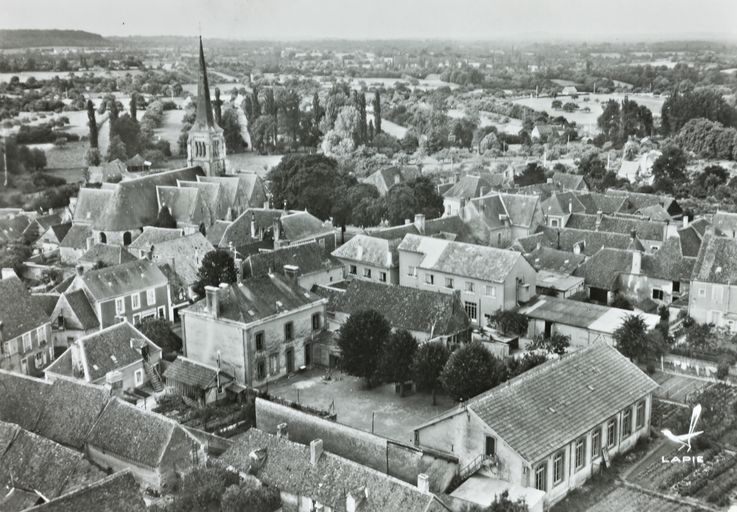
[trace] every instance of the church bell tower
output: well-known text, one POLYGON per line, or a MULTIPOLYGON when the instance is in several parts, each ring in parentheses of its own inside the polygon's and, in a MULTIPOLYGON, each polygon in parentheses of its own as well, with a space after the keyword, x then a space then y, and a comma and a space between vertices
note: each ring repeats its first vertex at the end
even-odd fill
POLYGON ((200 36, 199 47, 199 72, 198 89, 195 122, 189 132, 187 144, 187 160, 188 166, 200 166, 207 176, 223 176, 226 171, 226 163, 225 159, 226 149, 222 128, 218 126, 214 118, 211 101, 202 41, 200 36))

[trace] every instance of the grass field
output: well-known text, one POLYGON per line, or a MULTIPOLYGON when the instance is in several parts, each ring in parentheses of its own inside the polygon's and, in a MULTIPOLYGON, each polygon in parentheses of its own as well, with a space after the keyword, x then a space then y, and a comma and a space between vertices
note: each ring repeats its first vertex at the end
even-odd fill
POLYGON ((172 155, 178 156, 178 139, 180 135, 182 126, 182 121, 186 112, 185 110, 169 110, 164 112, 164 119, 161 127, 160 127, 155 130, 155 135, 169 142, 172 153, 172 155))

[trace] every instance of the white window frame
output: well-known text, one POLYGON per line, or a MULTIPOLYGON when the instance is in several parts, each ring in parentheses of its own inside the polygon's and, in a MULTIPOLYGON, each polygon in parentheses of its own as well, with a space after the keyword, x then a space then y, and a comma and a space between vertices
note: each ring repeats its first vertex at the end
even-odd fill
POLYGON ((147 290, 146 289, 146 294, 147 306, 151 306, 156 304, 156 290, 155 288, 151 288, 147 290))
POLYGON ((618 423, 616 418, 612 418, 607 422, 606 427, 606 448, 610 449, 615 446, 616 446, 618 433, 617 430, 618 423), (610 430, 613 429, 613 431, 610 436, 610 430))
POLYGON ((602 430, 600 426, 595 428, 592 432, 591 436, 592 440, 591 445, 591 456, 593 460, 601 455, 602 443, 602 430))
POLYGON ((466 281, 465 284, 465 291, 469 293, 473 293, 475 288, 474 283, 469 281, 466 281))
POLYGON ((124 297, 119 297, 115 299, 115 310, 116 314, 120 315, 125 313, 125 302, 124 297))
POLYGON ((635 428, 639 430, 645 425, 645 413, 646 405, 645 401, 641 401, 636 404, 635 411, 635 428))
POLYGON ((387 282, 387 273, 382 271, 383 272, 379 272, 379 281, 382 282, 387 282))
POLYGON ((416 267, 410 265, 409 267, 408 265, 408 270, 407 275, 409 276, 416 277, 416 267))
POLYGON ((453 278, 447 277, 445 279, 445 287, 448 288, 452 289, 454 286, 454 282, 453 278))
POLYGON ((138 386, 142 385, 144 381, 144 375, 143 377, 144 372, 143 369, 139 369, 135 370, 134 375, 135 385, 138 386))
POLYGON ((28 363, 27 358, 22 358, 21 361, 21 373, 24 374, 28 374, 28 363))
POLYGON ((493 285, 487 285, 486 284, 485 295, 493 298, 496 298, 496 287, 493 285))
POLYGON ((131 300, 132 310, 135 310, 140 309, 141 305, 140 300, 140 295, 139 293, 135 293, 130 296, 131 300))
POLYGON ((34 356, 34 367, 38 369, 43 367, 44 365, 44 358, 45 352, 43 351, 38 351, 34 356))
POLYGON ((22 335, 22 339, 23 351, 24 353, 30 351, 33 347, 32 343, 31 332, 27 332, 22 335))
POLYGON ((475 321, 478 319, 478 303, 470 301, 466 301, 464 304, 464 309, 466 313, 470 320, 475 321), (469 313, 473 312, 474 314, 473 316, 469 313))
POLYGON ((565 451, 559 451, 554 455, 553 462, 553 487, 563 482, 565 478, 565 451), (560 471, 558 471, 558 463, 560 463, 560 471))
POLYGON ((586 437, 581 437, 576 441, 574 449, 574 459, 575 469, 578 470, 582 469, 586 464, 586 437))
POLYGON ((46 331, 45 326, 41 326, 36 329, 37 341, 38 339, 39 345, 42 340, 46 342, 46 331))
POLYGON ((629 407, 622 412, 621 438, 624 440, 631 436, 633 431, 633 424, 632 409, 633 408, 629 407))
POLYGON ((363 271, 363 277, 369 279, 373 278, 372 277, 372 272, 370 268, 364 268, 363 271))
POLYGON ((652 288, 651 294, 651 298, 654 300, 663 300, 664 298, 664 292, 662 289, 658 288, 652 288), (660 295, 657 298, 656 295, 660 295))
POLYGON ((541 464, 534 468, 535 482, 535 488, 542 491, 547 492, 548 483, 547 480, 547 461, 541 464), (542 480, 542 487, 538 486, 538 480, 542 480), (538 478, 542 475, 542 479, 538 478))
POLYGON ((426 284, 430 285, 434 285, 434 275, 430 273, 426 273, 425 276, 425 280, 426 284))
POLYGON ((352 275, 357 275, 357 270, 358 270, 356 265, 350 264, 349 267, 349 274, 352 275))

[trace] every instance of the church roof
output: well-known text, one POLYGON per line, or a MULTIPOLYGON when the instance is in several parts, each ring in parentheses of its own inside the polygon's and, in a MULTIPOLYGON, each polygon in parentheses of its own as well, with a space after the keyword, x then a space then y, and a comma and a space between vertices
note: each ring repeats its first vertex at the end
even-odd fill
POLYGON ((201 36, 199 43, 199 69, 198 90, 195 125, 199 128, 210 127, 216 127, 211 102, 203 48, 201 36))

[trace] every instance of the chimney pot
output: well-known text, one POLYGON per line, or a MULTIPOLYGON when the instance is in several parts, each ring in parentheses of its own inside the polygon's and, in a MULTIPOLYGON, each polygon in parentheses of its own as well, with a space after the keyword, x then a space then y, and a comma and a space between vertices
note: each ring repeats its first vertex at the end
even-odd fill
POLYGON ((299 266, 293 265, 288 264, 283 266, 283 271, 285 276, 288 280, 294 284, 297 284, 297 280, 299 273, 299 266))
POLYGON ((94 237, 88 237, 86 240, 86 249, 89 250, 93 247, 94 243, 94 237))
POLYGON ((207 310, 211 314, 213 318, 217 318, 219 314, 219 288, 212 286, 206 286, 205 289, 207 310))
POLYGON ((322 439, 316 439, 310 442, 310 463, 312 466, 316 466, 323 452, 323 443, 322 439))
POLYGON ((77 275, 82 276, 84 272, 84 267, 81 265, 77 265, 76 267, 76 271, 77 275))
POLYGON ((683 228, 687 228, 689 225, 689 220, 687 215, 684 215, 682 219, 683 224, 683 228))
POLYGON ((417 486, 420 491, 424 494, 429 494, 430 492, 429 476, 424 473, 419 473, 417 479, 417 486))
POLYGON ((415 215, 414 222, 415 226, 420 234, 424 234, 425 232, 425 215, 420 213, 415 215))
POLYGON ((277 432, 276 434, 278 438, 281 438, 288 439, 288 427, 287 423, 281 423, 277 425, 277 432))

